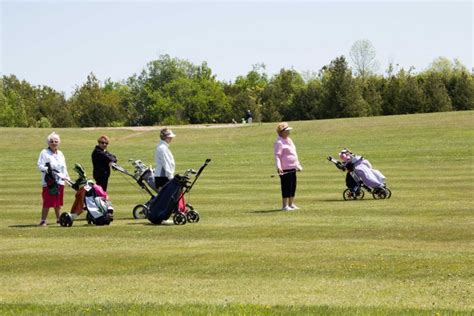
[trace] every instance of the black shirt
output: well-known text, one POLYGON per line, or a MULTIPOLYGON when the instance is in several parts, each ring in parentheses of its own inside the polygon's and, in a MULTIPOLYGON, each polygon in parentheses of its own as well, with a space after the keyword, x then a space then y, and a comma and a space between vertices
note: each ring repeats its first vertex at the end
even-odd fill
POLYGON ((93 165, 93 177, 96 178, 109 177, 111 172, 109 164, 111 162, 117 162, 116 156, 109 152, 104 150, 97 145, 94 149, 91 156, 93 165))

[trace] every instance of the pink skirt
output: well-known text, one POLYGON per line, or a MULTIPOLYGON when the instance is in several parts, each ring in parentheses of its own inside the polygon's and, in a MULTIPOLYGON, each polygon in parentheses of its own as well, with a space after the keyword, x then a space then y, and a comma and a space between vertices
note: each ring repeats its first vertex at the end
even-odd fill
POLYGON ((59 185, 58 190, 59 195, 50 195, 48 191, 48 187, 47 186, 43 187, 42 194, 43 204, 43 208, 52 208, 59 207, 63 206, 64 186, 65 185, 59 185))

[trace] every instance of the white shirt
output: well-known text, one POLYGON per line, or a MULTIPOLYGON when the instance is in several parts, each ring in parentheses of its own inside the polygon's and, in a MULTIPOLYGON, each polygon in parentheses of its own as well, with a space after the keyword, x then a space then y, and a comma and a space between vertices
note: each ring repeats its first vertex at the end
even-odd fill
POLYGON ((171 180, 174 176, 175 170, 175 163, 174 158, 169 148, 169 144, 165 141, 161 140, 157 146, 155 154, 155 160, 156 164, 155 177, 166 177, 171 180))
POLYGON ((45 176, 47 171, 46 163, 50 163, 52 169, 56 170, 60 173, 53 172, 56 178, 56 180, 60 185, 64 185, 65 181, 62 179, 66 178, 69 179, 69 175, 67 169, 65 158, 62 152, 59 149, 55 154, 50 148, 46 148, 41 151, 38 160, 37 165, 42 174, 41 179, 42 186, 46 186, 45 176))

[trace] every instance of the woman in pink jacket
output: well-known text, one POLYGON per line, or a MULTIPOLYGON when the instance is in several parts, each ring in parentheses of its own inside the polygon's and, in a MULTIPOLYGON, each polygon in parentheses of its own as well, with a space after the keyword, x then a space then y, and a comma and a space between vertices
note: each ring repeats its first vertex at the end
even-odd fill
POLYGON ((278 123, 277 130, 278 137, 274 145, 274 153, 277 171, 280 177, 282 198, 282 211, 288 211, 298 209, 298 207, 294 204, 294 200, 297 184, 296 171, 301 171, 302 167, 298 159, 295 145, 289 136, 291 128, 286 122, 278 123))

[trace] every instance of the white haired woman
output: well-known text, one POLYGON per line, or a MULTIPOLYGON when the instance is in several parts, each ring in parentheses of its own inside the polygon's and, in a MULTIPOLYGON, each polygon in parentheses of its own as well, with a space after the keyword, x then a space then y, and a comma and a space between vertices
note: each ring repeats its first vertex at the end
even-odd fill
POLYGON ((63 180, 69 179, 65 158, 62 152, 58 149, 60 144, 60 137, 57 133, 53 132, 47 136, 47 148, 43 149, 40 153, 37 164, 38 168, 41 172, 42 194, 42 201, 43 199, 40 226, 47 226, 46 222, 50 207, 55 209, 56 222, 58 222, 62 205, 63 207, 64 187, 65 181, 63 180))
POLYGON ((155 173, 155 184, 158 190, 174 177, 175 167, 175 163, 174 158, 168 146, 176 135, 169 128, 163 128, 160 132, 160 141, 156 148, 155 157, 156 166, 155 173))

